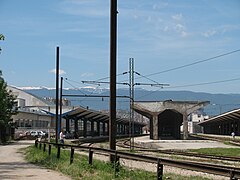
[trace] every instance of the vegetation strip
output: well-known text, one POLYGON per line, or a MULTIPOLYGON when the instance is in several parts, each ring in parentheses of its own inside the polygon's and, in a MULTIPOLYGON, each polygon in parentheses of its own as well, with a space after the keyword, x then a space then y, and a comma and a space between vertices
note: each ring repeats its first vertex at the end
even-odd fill
MULTIPOLYGON (((74 155, 74 159, 72 164, 69 163, 70 161, 69 157, 71 152, 67 150, 61 151, 61 158, 57 159, 57 148, 53 147, 52 148, 50 157, 47 152, 45 152, 41 149, 32 146, 26 149, 26 158, 29 162, 62 172, 64 174, 69 176, 74 179, 81 179, 85 180, 89 179, 98 180, 105 179, 103 180, 118 179, 127 179, 131 180, 140 179, 138 180, 145 179, 156 179, 156 173, 139 170, 129 170, 121 166, 120 165, 119 170, 115 176, 114 170, 111 164, 102 162, 98 160, 94 160, 92 165, 89 165, 87 156, 76 154, 74 155)), ((163 179, 193 180, 207 180, 209 179, 197 176, 182 176, 171 173, 165 173, 163 179)))
MULTIPOLYGON (((60 148, 58 147, 69 147, 84 149, 89 151, 89 164, 92 164, 92 158, 93 152, 101 152, 106 153, 110 155, 114 155, 119 158, 121 158, 140 161, 154 163, 160 162, 160 164, 157 164, 157 167, 162 166, 160 167, 164 167, 161 165, 167 165, 180 168, 197 171, 202 172, 207 172, 207 173, 219 175, 229 177, 232 179, 237 177, 238 179, 240 176, 240 169, 232 166, 225 166, 213 164, 205 163, 199 163, 191 161, 183 161, 167 159, 150 156, 145 156, 137 154, 133 154, 119 151, 115 151, 107 149, 104 149, 93 147, 75 146, 58 144, 45 142, 38 142, 36 141, 34 146, 38 147, 38 143, 41 150, 41 144, 47 144, 57 146, 58 150, 57 158, 58 157, 59 159, 60 152, 60 148)), ((158 177, 160 172, 164 172, 158 168, 157 169, 157 171, 158 177)), ((161 180, 161 177, 157 179, 161 180)))

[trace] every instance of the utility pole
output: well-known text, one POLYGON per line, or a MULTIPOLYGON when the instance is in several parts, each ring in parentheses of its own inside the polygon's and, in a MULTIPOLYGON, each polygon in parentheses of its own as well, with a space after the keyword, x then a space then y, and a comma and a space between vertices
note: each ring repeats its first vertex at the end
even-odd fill
MULTIPOLYGON (((111 0, 110 7, 110 111, 109 130, 109 145, 111 150, 116 150, 116 71, 117 47, 117 0, 111 0)), ((114 155, 110 155, 110 161, 113 162, 115 158, 114 155)))
POLYGON ((60 84, 60 117, 59 115, 60 118, 59 123, 60 131, 62 128, 61 124, 62 122, 62 97, 63 93, 62 95, 63 87, 63 77, 61 77, 60 84))
POLYGON ((134 136, 135 132, 134 127, 134 113, 133 109, 134 99, 134 60, 133 58, 129 58, 129 84, 130 92, 129 90, 130 96, 129 94, 130 98, 130 115, 129 128, 130 144, 130 150, 133 150, 134 148, 134 136))
POLYGON ((57 47, 56 50, 56 113, 55 115, 56 123, 55 132, 56 130, 55 137, 56 143, 58 143, 58 109, 59 93, 59 47, 57 47))

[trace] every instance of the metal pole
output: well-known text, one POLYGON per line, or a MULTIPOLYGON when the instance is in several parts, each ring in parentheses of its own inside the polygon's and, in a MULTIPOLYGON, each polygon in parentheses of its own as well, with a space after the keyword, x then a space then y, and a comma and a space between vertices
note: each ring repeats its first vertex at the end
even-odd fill
MULTIPOLYGON (((111 150, 116 150, 116 73, 117 45, 117 0, 111 0, 110 9, 110 112, 109 131, 109 145, 111 150)), ((114 162, 114 156, 110 155, 110 161, 113 162, 114 162)))
POLYGON ((56 122, 56 126, 55 131, 56 131, 55 135, 56 143, 58 143, 58 108, 59 92, 59 47, 57 47, 56 50, 56 116, 55 114, 56 122))
POLYGON ((63 82, 63 77, 61 77, 60 86, 60 118, 59 122, 60 126, 59 124, 60 130, 62 129, 61 123, 62 125, 62 96, 63 82))
POLYGON ((132 89, 131 82, 132 78, 130 77, 132 77, 131 68, 131 58, 129 58, 129 98, 130 96, 129 103, 129 109, 130 113, 129 122, 129 133, 130 149, 131 152, 132 148, 132 110, 131 112, 132 107, 131 105, 132 101, 131 97, 132 93, 131 94, 132 89))
POLYGON ((131 58, 129 60, 129 79, 130 83, 129 81, 130 87, 130 124, 129 122, 130 126, 130 150, 133 150, 134 149, 133 145, 134 146, 134 117, 133 105, 134 101, 134 60, 135 59, 131 58))

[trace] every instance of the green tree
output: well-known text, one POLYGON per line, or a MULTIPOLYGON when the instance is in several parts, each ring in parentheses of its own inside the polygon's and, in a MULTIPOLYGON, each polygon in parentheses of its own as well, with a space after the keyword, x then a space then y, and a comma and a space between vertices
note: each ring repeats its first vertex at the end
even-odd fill
MULTIPOLYGON (((5 38, 3 34, 0 34, 0 40, 4 40, 5 38)), ((0 46, 0 54, 2 50, 0 46)))
POLYGON ((13 124, 12 115, 16 114, 16 98, 12 93, 12 92, 7 90, 7 84, 1 76, 0 74, 0 141, 4 143, 5 143, 9 135, 9 134, 5 132, 10 129, 12 129, 11 128, 13 124))

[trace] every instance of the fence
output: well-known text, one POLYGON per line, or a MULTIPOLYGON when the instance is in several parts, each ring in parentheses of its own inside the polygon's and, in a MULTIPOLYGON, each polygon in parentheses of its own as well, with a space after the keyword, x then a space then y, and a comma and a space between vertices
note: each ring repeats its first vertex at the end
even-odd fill
POLYGON ((84 146, 71 145, 67 145, 45 142, 43 142, 35 141, 35 147, 41 149, 42 149, 42 143, 43 145, 43 149, 44 153, 46 150, 46 146, 48 143, 48 154, 51 155, 51 150, 54 145, 57 149, 57 158, 60 158, 60 152, 62 147, 68 147, 71 149, 70 158, 70 164, 72 164, 74 159, 74 149, 81 149, 85 151, 88 151, 88 160, 89 164, 93 164, 93 154, 96 153, 103 153, 114 156, 114 168, 115 172, 118 171, 119 160, 120 158, 139 161, 147 162, 157 164, 156 176, 157 180, 162 180, 163 176, 163 166, 166 165, 180 168, 185 169, 197 171, 228 177, 230 177, 230 180, 236 180, 240 178, 240 168, 234 168, 236 167, 218 165, 214 164, 194 162, 190 161, 184 161, 168 159, 150 156, 135 154, 114 150, 100 148, 84 146))

